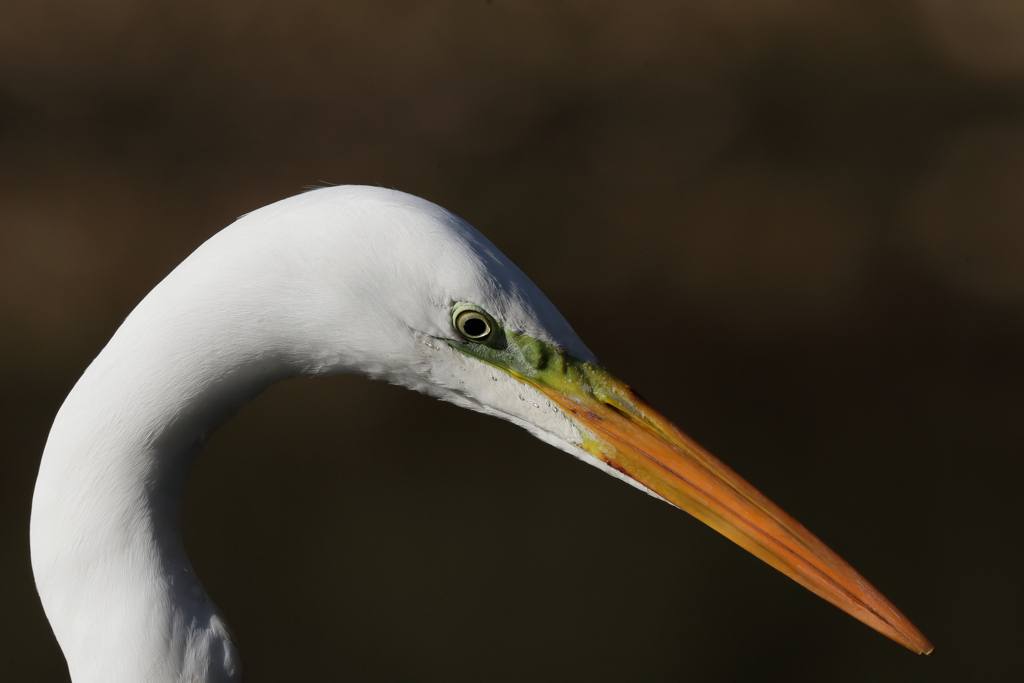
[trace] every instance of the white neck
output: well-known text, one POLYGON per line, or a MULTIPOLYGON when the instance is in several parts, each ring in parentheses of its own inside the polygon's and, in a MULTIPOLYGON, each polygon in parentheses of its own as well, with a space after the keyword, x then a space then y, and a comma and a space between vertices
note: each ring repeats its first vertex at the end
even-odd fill
POLYGON ((205 313, 199 310, 168 311, 158 289, 133 314, 83 376, 58 414, 45 450, 33 504, 31 535, 33 566, 40 595, 76 683, 96 681, 232 681, 240 679, 239 661, 223 624, 194 573, 183 548, 179 527, 180 496, 196 455, 213 429, 273 382, 303 371, 293 360, 282 356, 252 327, 253 311, 223 317, 201 327, 183 324, 186 317, 205 313))

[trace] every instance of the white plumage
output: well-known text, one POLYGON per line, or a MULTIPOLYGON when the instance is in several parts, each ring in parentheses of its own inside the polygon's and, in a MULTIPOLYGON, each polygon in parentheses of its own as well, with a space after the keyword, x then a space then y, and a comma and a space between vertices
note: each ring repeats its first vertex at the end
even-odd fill
POLYGON ((594 358, 561 315, 528 278, 471 226, 438 206, 403 193, 370 187, 332 187, 306 193, 248 214, 198 248, 139 304, 78 382, 58 414, 46 446, 33 502, 31 533, 33 567, 42 601, 76 681, 234 681, 239 666, 225 629, 186 558, 178 530, 179 502, 187 473, 210 431, 271 384, 296 375, 357 371, 508 419, 569 450, 580 441, 577 430, 541 393, 455 351, 444 340, 454 337, 449 312, 455 301, 475 301, 510 325, 586 359, 594 358))

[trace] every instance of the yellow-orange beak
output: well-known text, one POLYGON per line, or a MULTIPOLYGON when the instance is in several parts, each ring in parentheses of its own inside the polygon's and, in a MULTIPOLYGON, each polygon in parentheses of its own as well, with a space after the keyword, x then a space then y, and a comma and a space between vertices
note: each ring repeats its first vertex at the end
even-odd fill
POLYGON ((626 385, 599 367, 588 364, 585 371, 568 383, 531 382, 576 421, 584 435, 584 448, 597 458, 697 518, 818 595, 897 642, 918 653, 931 654, 933 645, 899 610, 840 557, 794 519, 659 414, 626 385))
MULTIPOLYGON (((924 635, 863 577, 799 523, 683 433, 603 367, 573 357, 554 345, 502 327, 488 317, 494 333, 483 342, 448 341, 453 348, 501 369, 545 394, 579 429, 584 451, 676 506, 683 509, 810 590, 880 632, 917 653, 930 654, 934 648, 924 635)), ((483 315, 473 304, 462 304, 483 315)))

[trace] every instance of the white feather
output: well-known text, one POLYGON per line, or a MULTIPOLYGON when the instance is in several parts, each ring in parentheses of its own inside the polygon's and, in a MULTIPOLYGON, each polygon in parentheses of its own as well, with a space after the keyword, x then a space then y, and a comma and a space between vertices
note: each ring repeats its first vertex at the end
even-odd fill
POLYGON ((178 526, 180 499, 187 473, 211 430, 272 383, 301 374, 359 372, 517 423, 546 441, 579 456, 581 439, 574 425, 540 393, 452 349, 451 306, 458 301, 476 302, 511 329, 556 345, 583 360, 596 360, 556 309, 527 277, 470 225, 434 204, 399 192, 369 187, 332 187, 309 192, 250 213, 203 244, 138 305, 77 383, 59 412, 46 445, 33 502, 31 529, 32 561, 40 596, 76 683, 188 683, 239 680, 242 671, 230 637, 185 555, 178 526))

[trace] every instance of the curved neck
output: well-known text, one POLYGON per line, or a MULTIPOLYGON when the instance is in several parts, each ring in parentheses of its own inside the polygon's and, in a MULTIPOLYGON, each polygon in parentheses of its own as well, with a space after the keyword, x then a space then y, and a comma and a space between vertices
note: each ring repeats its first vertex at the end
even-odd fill
MULTIPOLYGON (((567 350, 584 359, 593 357, 535 285, 468 224, 430 203, 381 188, 337 187, 301 195, 250 213, 205 242, 142 301, 79 381, 58 414, 45 449, 33 501, 31 536, 33 570, 43 605, 77 683, 157 683, 237 680, 240 668, 225 629, 188 563, 179 534, 180 500, 187 474, 210 431, 274 381, 293 375, 352 371, 383 379, 534 428, 534 419, 519 391, 496 392, 489 366, 470 362, 443 341, 453 334, 450 312, 455 301, 489 303, 490 313, 540 339, 568 338, 567 350)), ((558 441, 540 428, 533 430, 546 440, 558 441)))
POLYGON ((180 503, 185 481, 202 444, 216 427, 274 381, 303 372, 305 368, 273 349, 280 346, 266 336, 265 316, 246 311, 212 316, 203 300, 170 308, 159 287, 137 308, 75 386, 56 418, 43 457, 33 501, 31 536, 33 569, 43 605, 66 657, 74 683, 98 681, 232 681, 240 679, 238 659, 225 628, 187 559, 179 532, 180 503), (213 321, 198 327, 187 322, 197 315, 213 321))

